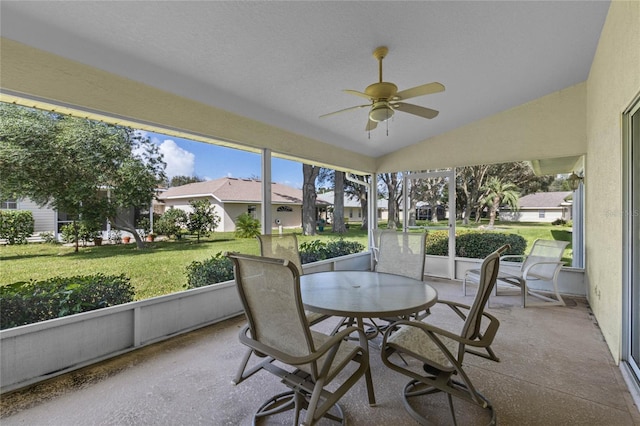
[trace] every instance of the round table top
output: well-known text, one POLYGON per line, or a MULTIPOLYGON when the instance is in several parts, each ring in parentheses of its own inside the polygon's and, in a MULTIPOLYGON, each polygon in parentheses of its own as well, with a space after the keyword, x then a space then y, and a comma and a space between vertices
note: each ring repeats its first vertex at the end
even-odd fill
POLYGON ((435 289, 425 282, 402 276, 370 271, 333 271, 308 274, 300 277, 302 298, 305 308, 322 314, 358 317, 370 317, 401 316, 406 315, 426 309, 435 304, 437 300, 437 293, 435 289))

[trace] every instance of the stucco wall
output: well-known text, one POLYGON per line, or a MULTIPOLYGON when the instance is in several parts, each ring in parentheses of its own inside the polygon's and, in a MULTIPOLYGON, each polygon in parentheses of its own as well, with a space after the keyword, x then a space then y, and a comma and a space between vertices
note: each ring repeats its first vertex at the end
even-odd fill
POLYGON ((586 150, 586 83, 581 83, 502 112, 389 154, 378 159, 378 173, 402 170, 425 170, 461 166, 564 157, 584 154, 586 150))
POLYGON ((640 1, 613 1, 611 5, 599 42, 587 83, 587 149, 585 181, 586 262, 589 300, 604 336, 615 360, 619 362, 621 350, 622 298, 622 149, 621 115, 640 91, 640 1))

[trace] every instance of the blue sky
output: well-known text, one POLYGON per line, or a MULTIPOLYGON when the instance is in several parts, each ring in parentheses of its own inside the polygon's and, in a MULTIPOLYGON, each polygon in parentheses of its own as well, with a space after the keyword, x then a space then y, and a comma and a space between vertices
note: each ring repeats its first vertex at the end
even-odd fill
MULTIPOLYGON (((159 146, 167 165, 166 172, 169 178, 178 175, 192 176, 194 175, 206 180, 228 177, 247 178, 255 176, 261 176, 260 155, 248 152, 179 138, 151 132, 145 132, 152 142, 159 146)), ((272 158, 272 181, 288 185, 297 188, 302 188, 303 179, 301 163, 280 159, 272 158)))

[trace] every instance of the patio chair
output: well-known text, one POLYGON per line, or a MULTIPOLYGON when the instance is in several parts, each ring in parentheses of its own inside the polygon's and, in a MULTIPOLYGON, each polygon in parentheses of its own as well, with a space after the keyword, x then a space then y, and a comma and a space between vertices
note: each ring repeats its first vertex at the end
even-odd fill
POLYGON ((400 232, 382 232, 379 237, 379 247, 378 260, 376 266, 376 271, 379 272, 407 276, 419 280, 423 280, 425 259, 426 233, 401 233, 400 232))
MULTIPOLYGON (((393 231, 380 230, 377 234, 378 241, 377 260, 375 267, 376 272, 386 273, 405 276, 419 280, 423 280, 425 259, 426 233, 401 233, 393 231)), ((379 326, 373 319, 369 319, 371 328, 367 328, 367 333, 370 339, 387 328, 387 325, 379 326)), ((355 318, 344 318, 342 322, 336 328, 336 330, 345 325, 349 326, 355 323, 355 318)), ((401 318, 395 317, 393 318, 379 318, 387 323, 391 323, 401 318)), ((427 315, 427 312, 415 314, 418 319, 423 318, 427 315)))
POLYGON ((373 244, 372 248, 374 259, 374 265, 376 265, 378 261, 379 257, 380 237, 383 233, 391 233, 395 234, 397 232, 392 229, 372 229, 373 239, 373 244))
MULTIPOLYGON (((410 415, 421 424, 427 424, 427 419, 411 405, 410 400, 422 396, 426 396, 441 392, 446 392, 453 423, 456 424, 452 396, 487 411, 491 419, 491 424, 495 424, 496 414, 489 400, 477 391, 463 367, 464 353, 475 353, 475 348, 489 349, 499 327, 499 321, 493 316, 483 311, 496 281, 499 268, 499 251, 495 251, 485 258, 480 269, 479 289, 471 306, 449 301, 439 301, 438 306, 445 306, 452 309, 462 321, 462 328, 446 320, 447 330, 421 321, 400 320, 388 329, 383 336, 381 355, 384 365, 413 379, 404 387, 402 396, 405 408, 410 415), (395 360, 394 354, 401 355, 404 363, 408 357, 409 361, 405 366, 395 360)), ((428 319, 437 320, 435 311, 428 319)))
POLYGON ((367 341, 363 331, 353 326, 332 337, 310 329, 304 311, 300 290, 299 269, 288 260, 229 253, 228 257, 234 262, 234 270, 237 287, 248 322, 239 335, 240 342, 250 348, 249 356, 243 361, 247 365, 251 354, 262 359, 243 372, 238 383, 242 382, 258 372, 264 370, 277 376, 290 390, 272 397, 259 407, 254 417, 254 423, 271 415, 293 410, 294 424, 313 425, 324 417, 344 423, 344 414, 338 404, 339 399, 362 377, 369 367, 367 341), (344 337, 357 332, 360 338, 357 343, 347 341, 344 337), (304 409, 304 421, 300 421, 304 409))
MULTIPOLYGON (((520 288, 522 300, 521 307, 542 306, 566 306, 559 292, 557 282, 559 273, 564 263, 561 259, 568 242, 564 241, 548 240, 537 239, 533 245, 529 255, 510 255, 502 256, 500 270, 498 277, 498 284, 503 283, 520 288), (529 288, 528 281, 550 281, 553 286, 553 292, 555 298, 541 293, 541 291, 529 288), (521 262, 520 268, 506 265, 502 262, 516 259, 521 262), (528 302, 528 296, 535 297, 543 302, 536 303, 528 302)), ((478 270, 468 270, 463 281, 463 291, 466 296, 466 281, 477 282, 478 270)), ((498 286, 496 284, 495 295, 498 296, 498 286)))
MULTIPOLYGON (((298 270, 300 275, 304 274, 298 247, 297 238, 295 234, 284 234, 280 235, 258 235, 257 238, 260 244, 261 255, 265 257, 285 259, 292 263, 298 270)), ((330 317, 330 316, 311 311, 306 311, 306 315, 308 322, 313 325, 330 317)))

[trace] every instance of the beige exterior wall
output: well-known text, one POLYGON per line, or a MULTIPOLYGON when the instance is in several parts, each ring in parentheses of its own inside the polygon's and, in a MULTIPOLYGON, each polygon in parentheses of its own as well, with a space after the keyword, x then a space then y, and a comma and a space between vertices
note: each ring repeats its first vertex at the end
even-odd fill
POLYGON ((580 155, 586 153, 586 83, 581 83, 576 85, 467 125, 389 154, 378 159, 378 173, 397 171, 412 171, 472 165, 553 158, 580 155))
POLYGON ((622 335, 622 178, 622 139, 621 118, 624 111, 640 91, 640 1, 615 1, 611 4, 587 82, 587 150, 585 174, 586 206, 585 216, 586 228, 586 263, 588 286, 587 293, 592 308, 615 361, 620 361, 622 335))
POLYGON ((221 218, 220 222, 214 231, 217 232, 223 232, 225 225, 229 221, 228 217, 223 209, 217 201, 211 197, 198 197, 191 199, 174 199, 164 200, 164 213, 171 208, 174 208, 182 210, 190 214, 193 210, 189 203, 191 200, 195 201, 203 199, 208 199, 211 203, 214 208, 214 211, 217 216, 221 218))

